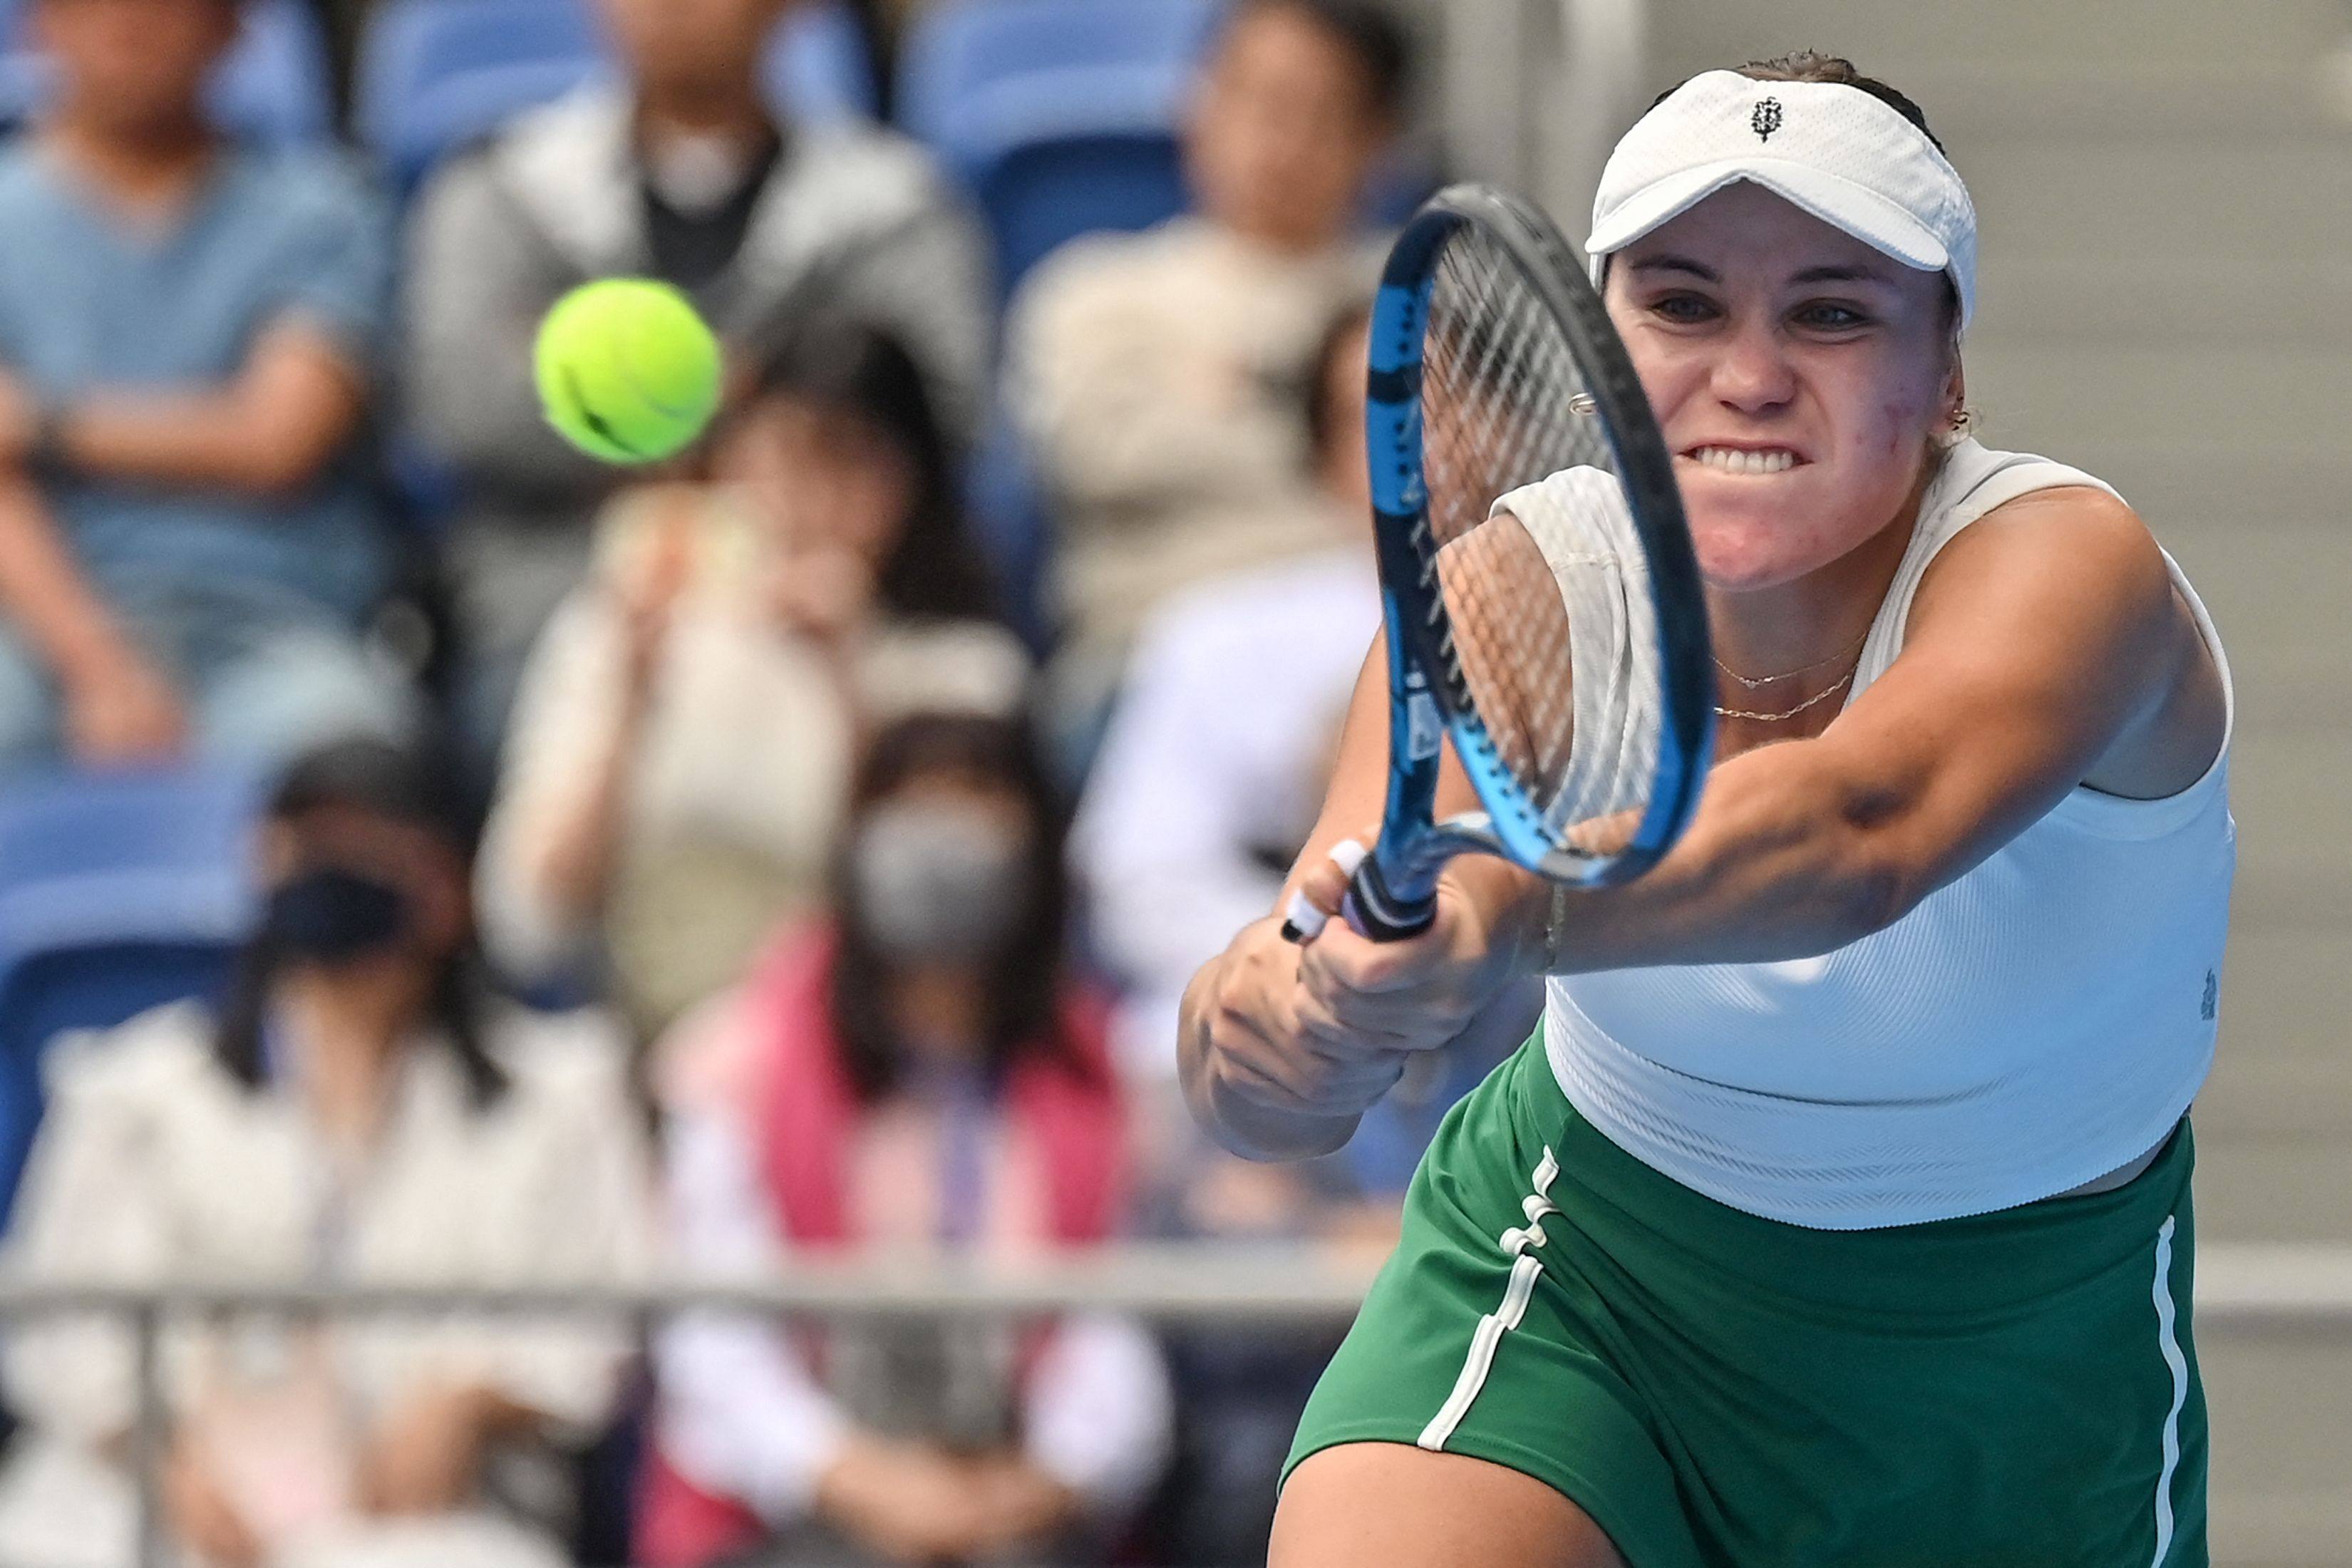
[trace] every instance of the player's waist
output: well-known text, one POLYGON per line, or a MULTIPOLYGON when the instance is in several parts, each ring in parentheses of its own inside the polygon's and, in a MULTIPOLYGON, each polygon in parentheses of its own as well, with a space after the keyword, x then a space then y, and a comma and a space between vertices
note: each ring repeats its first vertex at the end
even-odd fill
MULTIPOLYGON (((1908 1097, 1882 1082, 1868 1095, 1844 1099, 1717 1081, 1656 1061, 1600 1029, 1556 984, 1546 1012, 1546 1058, 1558 1089, 1611 1142, 1684 1187, 1748 1214, 1814 1229, 1859 1230, 1909 1226, 2006 1210, 2055 1196, 2121 1185, 2184 1117, 2211 1063, 2211 1033, 2182 1030, 2158 1040, 2144 1029, 2118 1028, 2115 1048, 2129 1052, 2131 1071, 2102 1070, 2106 1047, 2069 1048, 2056 1041, 2024 1068, 1991 1066, 1980 1081, 1908 1097)), ((1790 1062, 1791 1084, 1819 1078, 1790 1062)))

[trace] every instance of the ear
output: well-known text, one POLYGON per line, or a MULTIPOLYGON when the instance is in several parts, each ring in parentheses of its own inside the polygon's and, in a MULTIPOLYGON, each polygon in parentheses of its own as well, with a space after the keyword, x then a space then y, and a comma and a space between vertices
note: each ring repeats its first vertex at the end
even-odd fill
POLYGON ((1958 345, 1956 339, 1950 350, 1948 370, 1939 395, 1937 405, 1949 427, 1958 430, 1966 419, 1968 406, 1965 371, 1958 345))

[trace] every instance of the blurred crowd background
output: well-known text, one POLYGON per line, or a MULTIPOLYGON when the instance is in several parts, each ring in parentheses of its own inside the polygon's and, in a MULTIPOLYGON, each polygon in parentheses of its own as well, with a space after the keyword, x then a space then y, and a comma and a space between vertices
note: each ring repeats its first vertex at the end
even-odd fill
MULTIPOLYGON (((1514 179, 1573 219, 1614 131, 1687 71, 1809 45, 1850 53, 1925 102, 1987 209, 1991 350, 1970 369, 1996 444, 2043 447, 2116 479, 2205 584, 2240 662, 2251 811, 2311 807, 2347 763, 2309 637, 2347 568, 2305 524, 2340 510, 2351 166, 2321 110, 2281 110, 2280 86, 2352 29, 2332 0, 2255 7, 1967 5, 1902 23, 1817 3, 1729 22, 1702 5, 1298 0, 0 0, 0 1212, 16 1279, 553 1288, 767 1275, 840 1254, 1007 1261, 1136 1238, 1378 1257, 1436 1118, 1515 1041, 1465 1041, 1325 1162, 1255 1167, 1206 1147, 1173 1089, 1175 1010, 1192 970, 1268 907, 1314 813, 1346 696, 1378 618, 1361 450, 1363 331, 1385 235, 1448 168, 1514 179), (572 285, 611 274, 659 276, 690 292, 728 345, 727 405, 694 453, 654 472, 593 464, 542 424, 529 364, 538 319, 572 285), (2294 221, 2245 193, 2275 164, 2294 221), (2234 266, 2252 279, 2225 311, 2207 293, 2234 266)), ((641 1337, 578 1319, 192 1320, 163 1337, 163 1524, 181 1558, 222 1565, 1244 1563, 1259 1560, 1290 1426, 1333 1340, 1322 1332, 1171 1331, 1091 1311, 1016 1327, 781 1324, 704 1311, 641 1337)), ((2344 1240, 2351 1080, 2324 1061, 2343 904, 2249 833, 2256 1066, 2224 1069, 2211 1128, 2219 1238, 2344 1240)), ((1 1327, 0 1564, 118 1568, 137 1555, 135 1346, 121 1323, 57 1316, 1 1327)), ((2351 1434, 2314 1415, 2352 1357, 2231 1358, 2211 1351, 2221 1526, 2247 1563, 2340 1563, 2352 1549, 2351 1434), (2233 1519, 2232 1436, 2289 1432, 2233 1519), (2271 1403, 2232 1427, 2233 1375, 2271 1403)))

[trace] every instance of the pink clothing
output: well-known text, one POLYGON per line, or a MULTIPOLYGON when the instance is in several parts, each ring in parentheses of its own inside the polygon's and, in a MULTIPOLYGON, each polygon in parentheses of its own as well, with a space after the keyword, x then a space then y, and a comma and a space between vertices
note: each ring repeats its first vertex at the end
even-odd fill
MULTIPOLYGON (((839 943, 830 928, 797 926, 772 945, 735 999, 736 1037, 755 1047, 720 1066, 754 1122, 761 1175, 787 1240, 797 1249, 937 1247, 947 1206, 972 1198, 980 1206, 970 1246, 992 1258, 1100 1242, 1109 1237, 1123 1195, 1127 1123, 1107 1054, 1108 1007, 1099 996, 1074 989, 1059 1010, 1057 1050, 1024 1052, 988 1106, 978 1194, 950 1191, 947 1112, 904 1099, 876 1106, 859 1103, 829 1011, 829 987, 839 943)), ((692 1484, 657 1447, 648 1464, 640 1506, 636 1558, 650 1568, 696 1568, 755 1543, 764 1531, 756 1512, 739 1499, 716 1496, 692 1484)))
MULTIPOLYGON (((936 1177, 941 1162, 919 1154, 925 1137, 938 1135, 937 1114, 858 1106, 825 1004, 836 944, 831 933, 802 929, 773 947, 751 982, 754 1007, 772 1022, 773 1046, 759 1091, 765 1108, 764 1150, 767 1178, 792 1240, 816 1246, 883 1240, 882 1228, 898 1228, 882 1212, 920 1215, 929 1206, 893 1205, 892 1189, 936 1177), (894 1166, 886 1157, 894 1148, 915 1158, 894 1166)), ((1077 992, 1066 1000, 1057 1021, 1060 1051, 1026 1054, 1007 1078, 999 1148, 1007 1179, 988 1181, 1001 1208, 1028 1209, 1027 1235, 1006 1234, 1009 1213, 982 1233, 1020 1247, 1097 1242, 1108 1235, 1118 1208, 1126 1125, 1106 1052, 1108 1007, 1098 996, 1077 992)))

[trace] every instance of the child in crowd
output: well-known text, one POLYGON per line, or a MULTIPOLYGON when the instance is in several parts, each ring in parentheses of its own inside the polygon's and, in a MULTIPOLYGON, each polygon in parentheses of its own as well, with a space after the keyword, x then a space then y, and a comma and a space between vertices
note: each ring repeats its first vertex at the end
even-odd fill
MULTIPOLYGON (((832 910, 781 932, 741 986, 680 1026, 658 1067, 670 1122, 670 1205, 682 1264, 722 1278, 786 1266, 792 1258, 863 1247, 903 1255, 948 1250, 995 1260, 1105 1241, 1121 1215, 1127 1145, 1123 1105, 1105 1054, 1103 1004, 1070 980, 1063 952, 1066 904, 1058 816, 1024 727, 1003 720, 919 714, 877 735, 844 827, 832 910)), ((679 1321, 660 1340, 656 1464, 640 1521, 639 1560, 658 1568, 694 1568, 723 1559, 795 1563, 1062 1561, 1110 1532, 1155 1479, 1168 1442, 1169 1401, 1157 1352, 1140 1328, 1114 1317, 1073 1314, 1035 1329, 948 1323, 792 1328, 709 1316, 679 1321)))
MULTIPOLYGON (((560 1289, 639 1279, 647 1255, 646 1176, 615 1033, 585 1017, 530 1019, 485 1002, 471 940, 466 837, 446 768, 422 752, 351 741, 305 757, 278 787, 257 840, 265 911, 221 1010, 180 1004, 52 1051, 49 1102, 8 1237, 12 1268, 39 1281, 132 1284, 218 1280, 287 1287, 496 1286, 560 1289)), ((553 1448, 590 1438, 612 1415, 629 1345, 623 1329, 588 1320, 436 1314, 425 1318, 294 1321, 254 1313, 166 1321, 162 1363, 171 1423, 164 1520, 178 1548, 222 1568, 539 1568, 562 1561, 551 1521, 492 1505, 492 1491, 561 1496, 553 1448)), ((65 1568, 126 1568, 136 1557, 137 1515, 127 1459, 137 1407, 128 1326, 106 1318, 51 1320, 11 1331, 6 1394, 26 1422, 0 1472, 0 1559, 65 1568)))
POLYGON ((480 890, 492 954, 520 977, 544 979, 602 952, 620 1003, 645 1039, 740 973, 759 936, 818 897, 860 735, 882 715, 917 706, 1003 713, 1021 702, 1028 662, 1017 640, 992 619, 988 577, 962 527, 949 447, 913 357, 888 334, 835 322, 798 332, 759 375, 747 404, 717 441, 715 486, 650 488, 620 500, 602 525, 596 569, 564 602, 533 655, 514 716, 481 868, 480 890))

